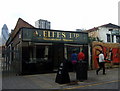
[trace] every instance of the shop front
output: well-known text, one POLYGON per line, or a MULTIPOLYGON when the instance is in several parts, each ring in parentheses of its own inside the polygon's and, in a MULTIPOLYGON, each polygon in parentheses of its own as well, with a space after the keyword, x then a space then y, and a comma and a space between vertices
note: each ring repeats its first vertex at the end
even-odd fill
POLYGON ((77 54, 81 49, 81 47, 84 51, 86 56, 86 62, 88 59, 88 34, 83 32, 64 31, 56 30, 50 30, 34 28, 29 28, 23 27, 25 28, 20 28, 19 31, 12 40, 10 38, 7 43, 7 47, 14 51, 14 52, 8 53, 12 56, 8 59, 11 60, 10 65, 8 65, 10 69, 12 69, 15 73, 20 74, 31 74, 42 73, 55 72, 58 68, 60 64, 60 63, 66 59, 66 60, 70 61, 70 57, 72 53, 73 49, 77 51, 77 54), (15 52, 16 50, 18 52, 15 52))
MULTIPOLYGON (((88 56, 87 48, 88 46, 88 37, 87 33, 79 32, 71 32, 65 31, 51 30, 35 29, 27 28, 23 28, 21 29, 22 43, 22 73, 39 73, 52 72, 57 70, 59 66, 59 65, 62 61, 66 59, 66 60, 70 61, 70 55, 71 55, 73 50, 76 50, 78 54, 81 48, 85 49, 85 54, 88 56)), ((86 61, 87 59, 88 57, 86 57, 86 61)))

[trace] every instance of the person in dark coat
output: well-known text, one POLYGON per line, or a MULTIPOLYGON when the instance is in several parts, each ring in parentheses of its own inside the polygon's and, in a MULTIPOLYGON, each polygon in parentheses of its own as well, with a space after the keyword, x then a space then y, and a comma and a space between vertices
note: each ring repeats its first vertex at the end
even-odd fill
POLYGON ((77 69, 76 74, 76 79, 80 81, 87 80, 87 62, 85 60, 85 55, 82 50, 80 53, 79 51, 78 57, 78 61, 76 69, 77 69))

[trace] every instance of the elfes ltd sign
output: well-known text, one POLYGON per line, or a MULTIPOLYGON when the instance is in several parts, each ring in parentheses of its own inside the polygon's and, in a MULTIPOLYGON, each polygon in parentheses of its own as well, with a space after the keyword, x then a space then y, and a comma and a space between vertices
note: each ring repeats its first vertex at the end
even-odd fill
POLYGON ((43 30, 35 29, 30 29, 24 28, 22 29, 23 33, 22 31, 23 36, 23 40, 25 41, 29 40, 29 41, 44 42, 57 42, 72 43, 80 43, 83 44, 81 43, 87 44, 88 42, 88 34, 87 33, 79 32, 75 32, 65 31, 51 30, 45 30, 41 29, 43 30))

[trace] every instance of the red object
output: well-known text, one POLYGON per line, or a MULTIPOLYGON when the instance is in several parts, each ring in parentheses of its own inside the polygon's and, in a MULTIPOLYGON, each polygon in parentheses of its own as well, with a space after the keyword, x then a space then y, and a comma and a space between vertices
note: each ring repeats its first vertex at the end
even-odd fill
MULTIPOLYGON (((120 58, 119 54, 120 56, 120 52, 119 48, 112 48, 112 55, 111 56, 111 60, 108 60, 109 52, 107 52, 108 48, 110 51, 111 48, 109 47, 103 47, 103 50, 102 50, 104 54, 105 60, 105 62, 109 63, 113 62, 111 63, 120 63, 120 58)), ((98 50, 99 50, 101 49, 95 48, 95 52, 93 54, 94 62, 93 66, 95 67, 93 68, 98 68, 99 66, 97 60, 98 62, 98 53, 97 55, 98 50)))
POLYGON ((113 63, 120 63, 120 53, 118 48, 113 48, 112 54, 113 53, 112 59, 113 63))
POLYGON ((84 60, 85 58, 85 54, 82 52, 81 51, 78 55, 78 62, 80 60, 84 60))

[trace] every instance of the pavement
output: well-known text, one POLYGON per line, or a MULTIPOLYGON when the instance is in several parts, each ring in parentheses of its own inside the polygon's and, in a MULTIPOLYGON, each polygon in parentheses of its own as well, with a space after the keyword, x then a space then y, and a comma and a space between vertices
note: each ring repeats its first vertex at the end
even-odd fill
MULTIPOLYGON (((77 82, 76 80, 76 76, 74 72, 69 72, 69 76, 70 76, 71 83, 65 84, 61 84, 55 83, 55 79, 57 74, 56 73, 40 74, 31 75, 17 76, 14 75, 10 76, 3 76, 2 79, 2 89, 76 89, 77 87, 81 88, 93 86, 101 84, 116 82, 117 82, 115 86, 114 85, 114 89, 118 89, 118 83, 120 80, 118 78, 118 69, 120 68, 113 68, 109 69, 106 69, 106 73, 107 73, 106 75, 102 75, 102 71, 99 72, 99 75, 96 75, 96 71, 94 70, 89 70, 88 73, 88 79, 82 82, 77 82)), ((103 88, 106 89, 110 89, 110 87, 105 87, 107 88, 103 88)), ((102 89, 101 87, 100 89, 102 89)))

